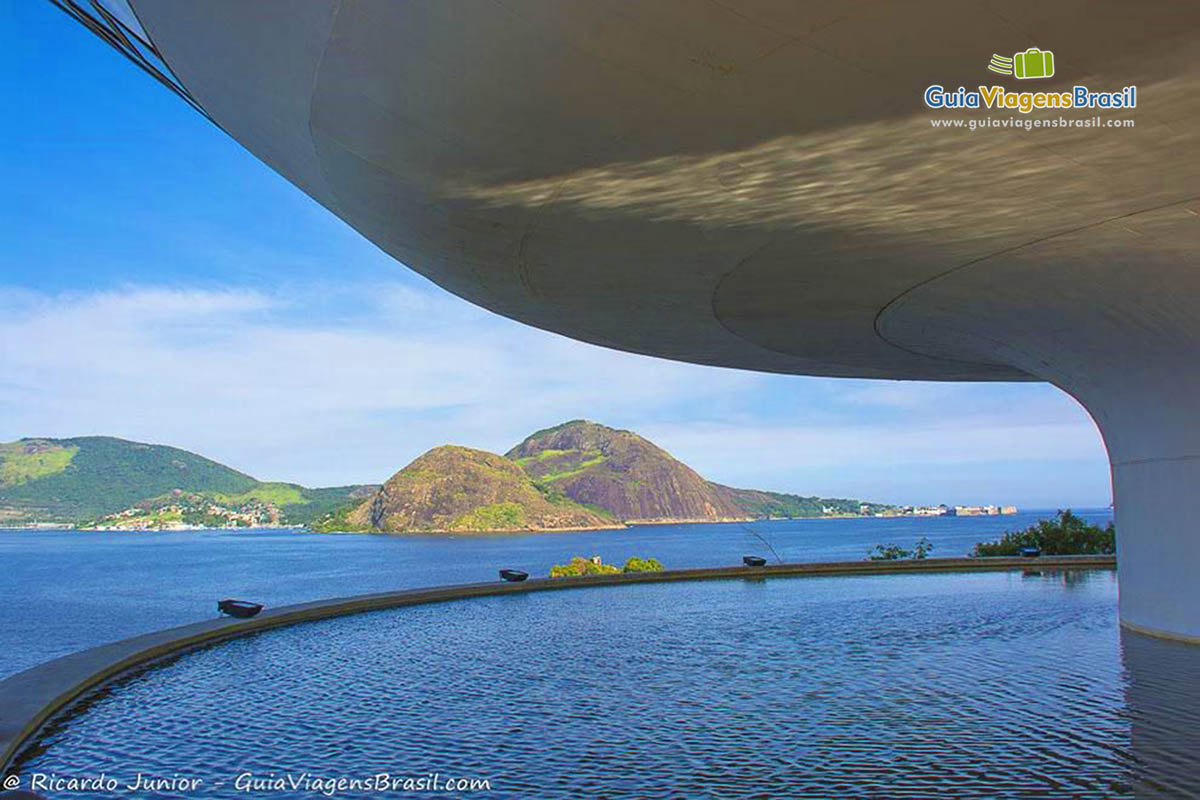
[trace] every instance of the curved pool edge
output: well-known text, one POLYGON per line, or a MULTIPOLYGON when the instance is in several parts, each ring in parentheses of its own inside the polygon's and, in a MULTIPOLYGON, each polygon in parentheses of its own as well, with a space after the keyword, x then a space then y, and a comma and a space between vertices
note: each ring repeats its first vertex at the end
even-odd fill
POLYGON ((36 741, 43 728, 85 695, 139 667, 215 643, 289 625, 371 611, 487 596, 627 584, 703 580, 947 572, 1007 571, 1037 569, 1114 569, 1115 556, 1045 556, 1035 559, 1015 557, 975 558, 947 558, 899 561, 815 562, 770 565, 756 569, 742 566, 672 570, 653 573, 623 573, 572 578, 534 579, 519 583, 494 582, 451 585, 327 599, 269 609, 250 619, 219 618, 175 627, 91 648, 40 664, 0 681, 0 775, 6 775, 19 756, 36 741))

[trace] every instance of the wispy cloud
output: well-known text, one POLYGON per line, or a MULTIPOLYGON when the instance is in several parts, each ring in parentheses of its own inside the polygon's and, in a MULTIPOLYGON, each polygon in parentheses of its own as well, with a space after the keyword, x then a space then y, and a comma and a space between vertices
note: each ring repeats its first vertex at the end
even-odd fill
POLYGON ((716 480, 795 491, 867 495, 893 499, 919 485, 894 480, 897 468, 919 466, 928 477, 950 468, 959 484, 988 486, 999 464, 1033 464, 1027 484, 1041 487, 1045 473, 1068 464, 1087 479, 1065 481, 1068 490, 1104 501, 1103 450, 1088 417, 1074 402, 1047 386, 987 386, 787 378, 674 363, 595 347, 510 322, 445 294, 401 284, 294 286, 274 292, 216 288, 188 289, 137 286, 91 293, 0 291, 0 436, 110 434, 184 446, 264 477, 320 484, 380 480, 429 447, 449 441, 503 451, 533 429, 580 416, 642 431, 716 480))
POLYGON ((314 482, 381 479, 426 448, 450 440, 483 447, 507 448, 529 430, 568 415, 609 416, 617 406, 661 406, 684 394, 694 398, 742 391, 757 379, 746 373, 712 370, 612 352, 520 326, 447 297, 396 286, 367 286, 283 297, 260 292, 142 288, 82 295, 6 294, 0 298, 0 403, 5 437, 101 432, 182 444, 270 477, 284 476, 314 482))

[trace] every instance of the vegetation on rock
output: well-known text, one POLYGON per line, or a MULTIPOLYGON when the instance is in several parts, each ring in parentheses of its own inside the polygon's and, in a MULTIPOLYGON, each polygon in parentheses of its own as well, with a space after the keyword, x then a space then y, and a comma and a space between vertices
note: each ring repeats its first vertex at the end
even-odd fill
POLYGON ((1103 528, 1086 522, 1069 510, 1060 510, 1054 519, 1044 519, 1022 531, 1005 533, 1001 539, 991 542, 979 542, 971 555, 978 556, 1009 556, 1020 555, 1021 547, 1037 547, 1044 555, 1115 554, 1115 527, 1111 521, 1103 528))
POLYGON ((541 486, 554 488, 573 500, 605 509, 621 520, 687 519, 692 520, 745 518, 745 512, 693 470, 637 434, 581 420, 576 420, 532 434, 506 454, 541 486))
POLYGON ((314 532, 325 533, 353 533, 372 532, 370 525, 357 522, 358 517, 351 518, 363 501, 359 501, 352 505, 344 505, 333 509, 318 517, 308 524, 308 528, 314 532))
MULTIPOLYGON (((808 517, 860 513, 860 500, 822 498, 733 488, 705 480, 692 469, 635 432, 616 429, 585 420, 574 420, 532 434, 505 454, 524 469, 538 485, 560 491, 572 500, 596 508, 601 508, 626 521, 677 520, 726 520, 779 517, 808 517)), ((890 508, 880 504, 867 504, 870 514, 890 508)))
MULTIPOLYGON (((705 480, 695 471, 640 435, 585 420, 574 420, 531 434, 506 455, 522 467, 539 486, 555 489, 578 503, 606 510, 625 522, 652 521, 710 521, 778 517, 816 517, 832 515, 857 515, 862 505, 858 500, 820 498, 736 488, 705 480)), ((870 513, 890 508, 880 504, 866 504, 870 513)))
POLYGON ((518 465, 500 455, 447 444, 429 451, 395 474, 373 496, 343 516, 350 529, 386 532, 479 532, 517 530, 555 530, 608 527, 619 527, 612 518, 575 503, 560 492, 538 487, 518 465))

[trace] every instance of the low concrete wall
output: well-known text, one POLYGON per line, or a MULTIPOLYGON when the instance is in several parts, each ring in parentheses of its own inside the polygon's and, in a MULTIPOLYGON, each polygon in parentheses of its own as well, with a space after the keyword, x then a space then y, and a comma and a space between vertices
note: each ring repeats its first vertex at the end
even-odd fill
POLYGON ((848 575, 1017 570, 1022 569, 1114 569, 1116 560, 1112 555, 1026 558, 948 558, 896 561, 823 562, 769 565, 761 568, 733 567, 705 568, 571 578, 533 579, 521 583, 495 582, 455 585, 331 599, 268 609, 251 619, 218 618, 135 637, 75 653, 23 671, 0 682, 0 775, 4 774, 48 722, 84 694, 137 667, 196 648, 266 630, 304 622, 376 610, 486 596, 625 584, 763 577, 810 577, 848 575))

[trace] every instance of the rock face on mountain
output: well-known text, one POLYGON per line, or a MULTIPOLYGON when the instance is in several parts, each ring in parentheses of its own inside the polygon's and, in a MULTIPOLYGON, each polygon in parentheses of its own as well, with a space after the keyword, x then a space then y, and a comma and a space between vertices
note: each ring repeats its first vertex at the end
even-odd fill
POLYGON ((692 469, 649 441, 630 431, 614 429, 590 421, 576 420, 534 433, 505 455, 519 464, 539 486, 558 490, 571 499, 589 506, 605 509, 624 521, 702 520, 745 519, 753 516, 734 501, 734 491, 705 480, 692 469))
POLYGON ((392 476, 377 493, 347 514, 345 520, 351 529, 393 532, 464 532, 522 530, 560 530, 622 527, 610 515, 582 507, 551 487, 538 487, 515 462, 495 454, 463 447, 447 445, 429 451, 392 476))

